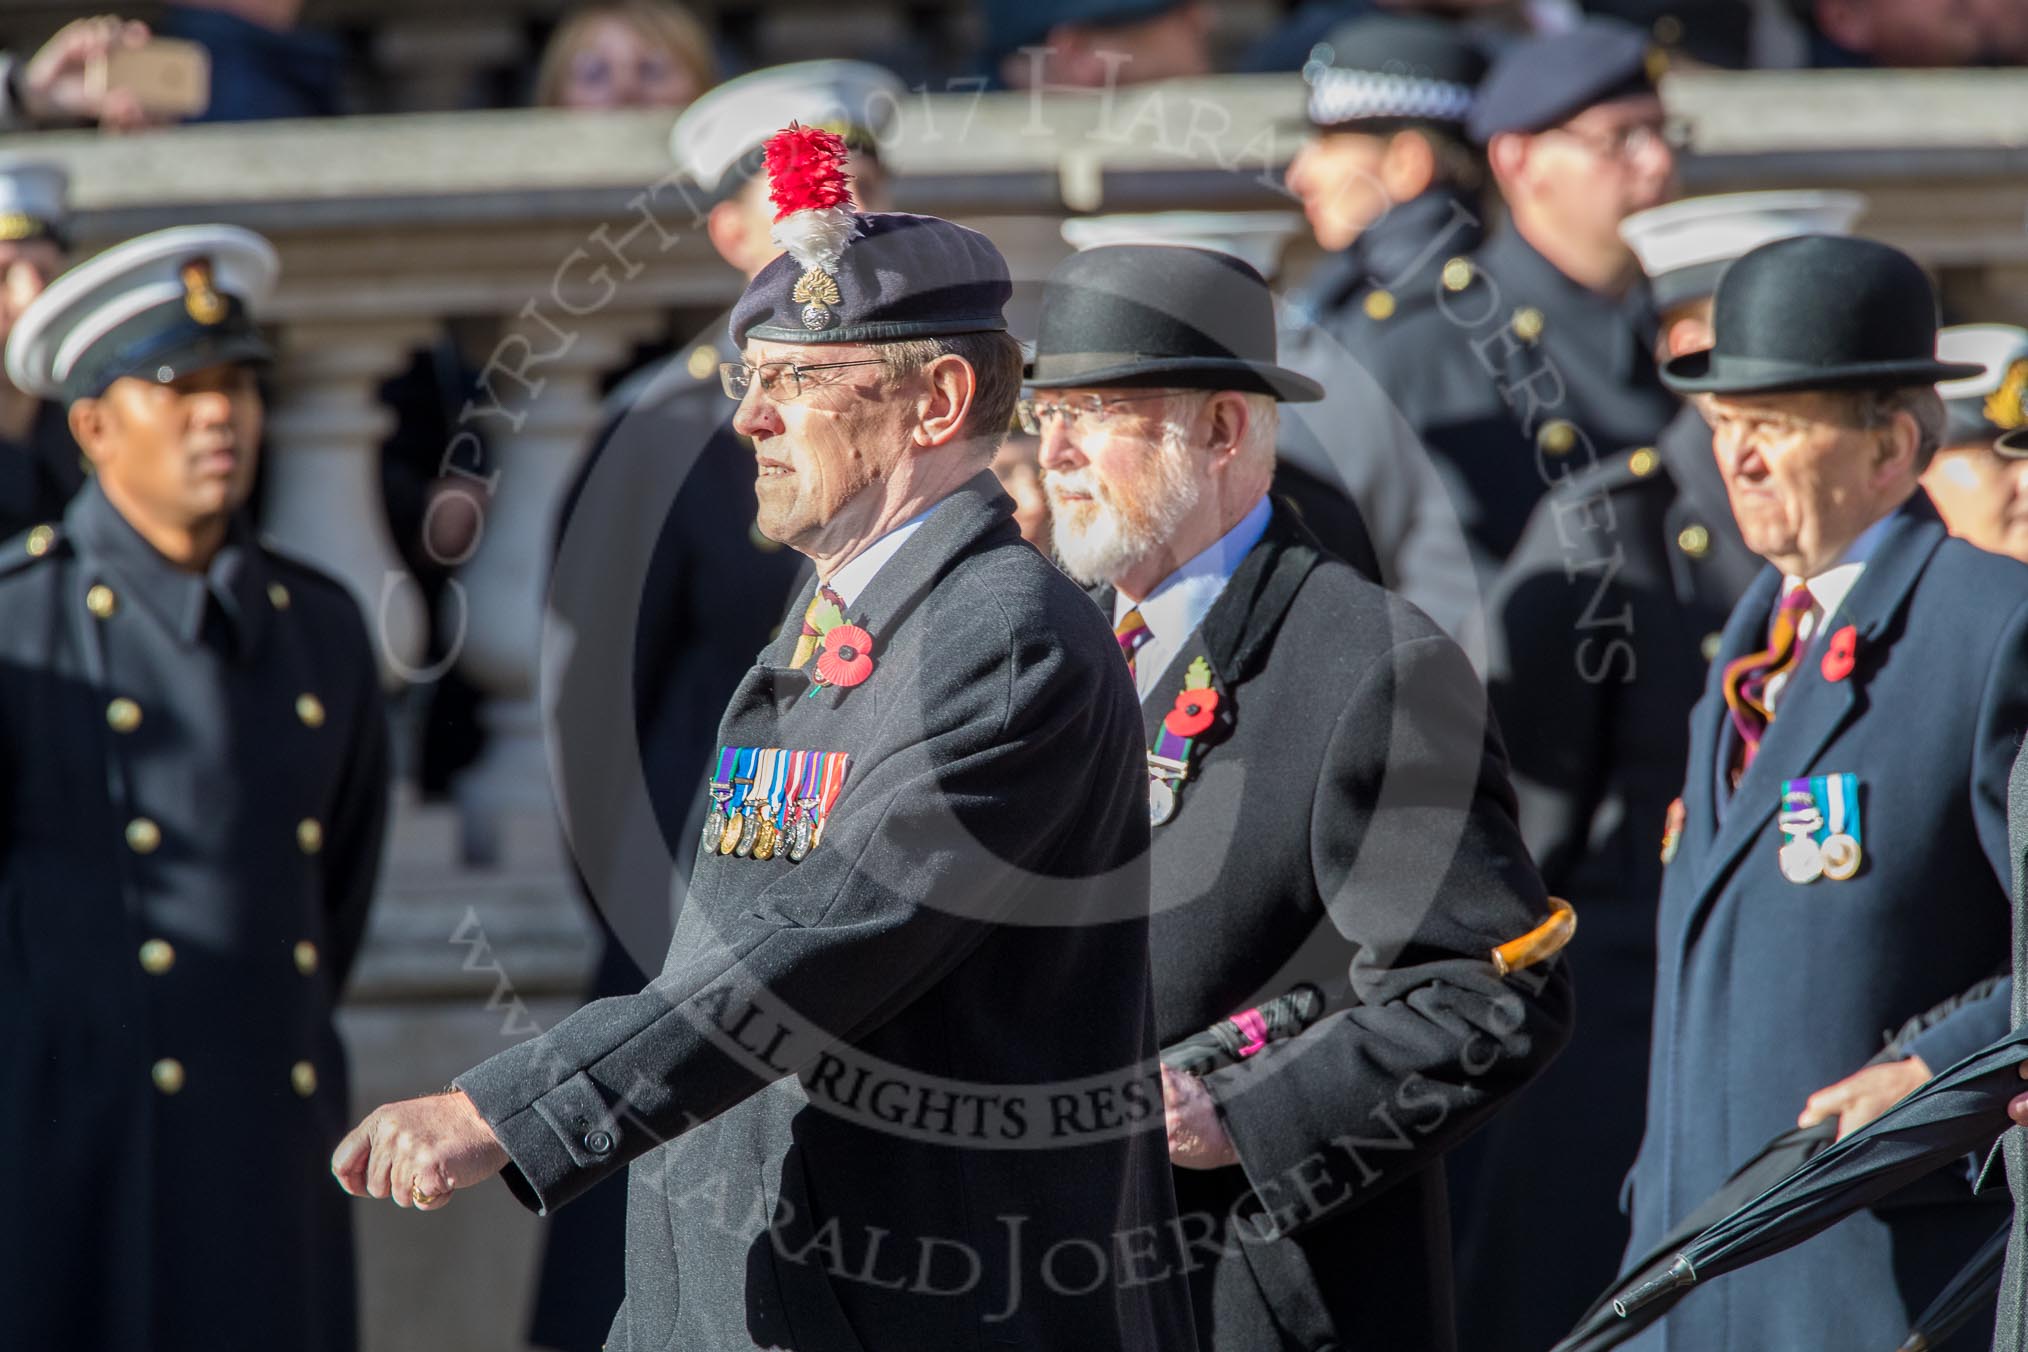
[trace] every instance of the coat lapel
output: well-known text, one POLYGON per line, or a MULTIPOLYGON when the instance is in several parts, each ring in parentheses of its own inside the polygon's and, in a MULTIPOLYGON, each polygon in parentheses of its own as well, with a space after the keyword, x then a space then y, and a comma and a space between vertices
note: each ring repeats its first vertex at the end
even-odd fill
MULTIPOLYGON (((1777 810, 1781 781, 1806 774, 1833 739, 1865 705, 1864 682, 1878 665, 1879 649, 1923 570, 1947 534, 1926 495, 1919 492, 1898 514, 1841 609, 1817 629, 1788 686, 1754 761, 1724 807, 1709 856, 1704 860, 1699 893, 1688 920, 1691 927, 1729 876, 1733 866, 1777 810), (1848 625, 1857 630, 1857 662, 1847 679, 1827 680, 1819 668, 1829 636, 1848 625)), ((1715 671, 1722 671, 1724 662, 1756 650, 1779 587, 1779 576, 1771 571, 1758 581, 1736 613, 1715 671)), ((1722 803, 1724 769, 1734 734, 1716 696, 1719 729, 1717 751, 1708 769, 1714 805, 1722 803)))
MULTIPOLYGON (((958 558, 968 553, 997 528, 1011 532, 1013 504, 990 472, 982 472, 937 504, 918 530, 876 573, 859 597, 846 607, 847 621, 865 628, 873 641, 875 668, 869 681, 879 680, 879 658, 893 632, 958 558)), ((777 698, 804 695, 810 686, 814 660, 804 669, 790 667, 803 616, 816 593, 819 581, 812 575, 797 594, 775 639, 763 650, 749 679, 769 677, 777 698)), ((816 697, 834 706, 850 692, 831 687, 816 697)))

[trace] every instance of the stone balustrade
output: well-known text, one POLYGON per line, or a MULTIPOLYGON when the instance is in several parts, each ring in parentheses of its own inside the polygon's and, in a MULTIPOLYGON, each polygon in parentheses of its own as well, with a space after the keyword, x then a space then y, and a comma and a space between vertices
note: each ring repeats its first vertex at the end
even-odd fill
MULTIPOLYGON (((390 420, 374 390, 451 321, 485 338, 472 355, 483 389, 463 410, 459 429, 482 429, 490 452, 483 469, 459 468, 489 488, 482 529, 446 600, 445 628, 464 634, 454 659, 486 696, 487 749, 448 804, 424 804, 403 788, 377 915, 345 1016, 360 1106, 428 1088, 570 1007, 591 960, 590 933, 553 820, 536 692, 546 561, 555 503, 599 417, 599 391, 643 339, 717 322, 738 287, 702 235, 690 191, 669 169, 666 113, 590 115, 513 111, 192 128, 127 139, 63 133, 0 142, 61 161, 72 171, 83 251, 144 230, 195 220, 232 220, 266 232, 283 254, 283 285, 263 317, 279 337, 264 526, 277 541, 344 579, 370 618, 391 688, 419 671, 431 619, 388 530, 374 456, 390 420)), ((1873 199, 1865 227, 1931 263, 1960 317, 2028 322, 2028 73, 1819 73, 1677 76, 1665 92, 1699 152, 1683 173, 1690 191, 1780 186, 1858 187, 1873 199)), ((1057 228, 1067 213, 1181 208, 1288 211, 1278 173, 1300 139, 1301 87, 1292 77, 1234 78, 1092 94, 944 93, 907 100, 888 154, 901 206, 960 217, 1000 242, 1019 280, 1038 280, 1066 250, 1057 228)), ((362 1266, 371 1352, 517 1348, 538 1227, 492 1188, 429 1218, 364 1208, 362 1266)), ((1314 251, 1295 243, 1284 272, 1299 273, 1314 251)), ((465 466, 454 434, 445 467, 465 466)))

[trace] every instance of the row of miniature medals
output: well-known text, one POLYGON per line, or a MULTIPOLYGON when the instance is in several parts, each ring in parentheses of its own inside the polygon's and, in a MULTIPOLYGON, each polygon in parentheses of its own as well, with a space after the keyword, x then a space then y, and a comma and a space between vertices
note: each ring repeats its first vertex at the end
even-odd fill
POLYGON ((722 747, 710 791, 712 805, 702 831, 701 852, 767 861, 778 856, 799 864, 821 840, 823 828, 849 772, 849 753, 761 748, 722 747))

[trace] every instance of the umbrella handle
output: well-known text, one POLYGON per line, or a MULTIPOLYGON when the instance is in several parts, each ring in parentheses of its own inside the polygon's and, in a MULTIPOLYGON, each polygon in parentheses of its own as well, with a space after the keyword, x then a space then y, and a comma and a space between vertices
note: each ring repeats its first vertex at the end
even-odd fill
POLYGON ((1698 1279, 1694 1268, 1686 1257, 1679 1254, 1672 1265, 1664 1273, 1639 1285, 1622 1298, 1614 1300, 1613 1307, 1616 1314, 1626 1319, 1645 1306, 1672 1292, 1693 1284, 1698 1279))

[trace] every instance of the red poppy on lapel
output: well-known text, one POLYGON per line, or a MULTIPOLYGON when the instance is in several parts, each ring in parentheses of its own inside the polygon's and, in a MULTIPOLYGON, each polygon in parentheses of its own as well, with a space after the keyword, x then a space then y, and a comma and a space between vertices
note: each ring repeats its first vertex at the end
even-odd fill
POLYGON ((1845 680, 1854 669, 1856 649, 1856 626, 1846 625, 1831 636, 1828 648, 1821 662, 1820 670, 1826 680, 1835 682, 1845 680))
POLYGON ((1178 692, 1174 708, 1165 715, 1164 726, 1177 737, 1194 738, 1210 728, 1219 700, 1218 692, 1211 688, 1186 689, 1178 692))
POLYGON ((816 672, 818 680, 823 685, 850 688, 864 682, 874 671, 873 641, 869 633, 859 626, 848 624, 831 626, 823 635, 823 646, 816 657, 816 672))

